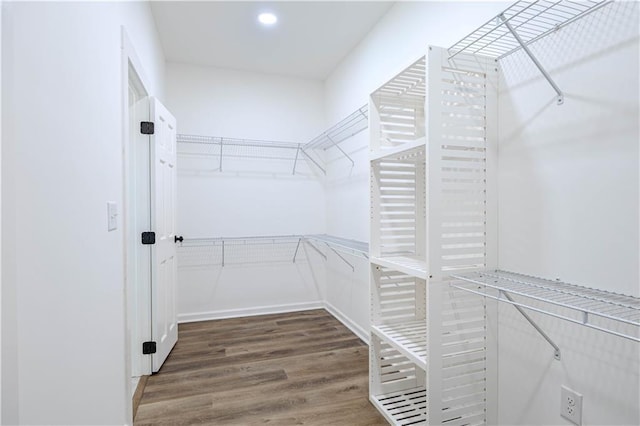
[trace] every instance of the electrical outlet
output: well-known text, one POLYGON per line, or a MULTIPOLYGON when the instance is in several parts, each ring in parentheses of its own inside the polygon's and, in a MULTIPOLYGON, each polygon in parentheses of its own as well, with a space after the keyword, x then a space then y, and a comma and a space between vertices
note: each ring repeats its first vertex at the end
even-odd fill
POLYGON ((561 416, 579 426, 582 425, 582 395, 562 385, 561 390, 561 416))

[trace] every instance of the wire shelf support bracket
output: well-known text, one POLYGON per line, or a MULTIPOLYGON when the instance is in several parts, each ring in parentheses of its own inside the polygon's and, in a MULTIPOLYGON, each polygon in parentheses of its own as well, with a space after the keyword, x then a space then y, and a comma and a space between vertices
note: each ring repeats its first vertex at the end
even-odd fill
POLYGON ((553 341, 531 317, 524 310, 507 292, 500 290, 499 294, 507 299, 514 307, 531 325, 554 349, 554 358, 559 361, 561 360, 561 355, 559 346, 553 342, 553 341))
POLYGON ((547 81, 550 84, 557 94, 556 102, 558 106, 564 104, 564 95, 558 86, 535 56, 527 46, 522 40, 516 31, 505 17, 504 14, 499 15, 500 20, 504 23, 513 36, 518 42, 523 50, 529 57, 547 81))
POLYGON ((521 49, 525 52, 555 91, 557 95, 556 100, 557 105, 561 105, 565 102, 563 93, 536 57, 531 51, 528 46, 546 36, 612 2, 612 0, 587 0, 579 2, 567 0, 522 0, 515 3, 449 48, 449 60, 462 53, 466 53, 491 57, 497 61, 521 49))

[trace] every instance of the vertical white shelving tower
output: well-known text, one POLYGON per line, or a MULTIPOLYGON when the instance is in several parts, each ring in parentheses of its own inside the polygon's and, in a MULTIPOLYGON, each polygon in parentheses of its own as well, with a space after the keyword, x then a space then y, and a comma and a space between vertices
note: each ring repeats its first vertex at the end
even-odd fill
POLYGON ((465 425, 491 423, 496 411, 488 402, 496 387, 485 374, 490 363, 495 362, 487 322, 487 302, 448 285, 449 276, 456 271, 482 270, 495 264, 495 255, 487 251, 487 241, 495 237, 495 227, 492 221, 495 197, 487 184, 495 154, 496 72, 494 61, 466 54, 450 60, 445 49, 431 47, 426 55, 396 76, 370 96, 371 210, 371 310, 370 399, 391 424, 404 425, 430 424, 465 425))

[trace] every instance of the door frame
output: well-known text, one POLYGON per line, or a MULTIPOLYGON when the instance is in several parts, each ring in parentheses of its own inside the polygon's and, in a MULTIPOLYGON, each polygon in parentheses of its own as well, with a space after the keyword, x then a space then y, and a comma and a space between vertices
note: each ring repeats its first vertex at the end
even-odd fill
MULTIPOLYGON (((122 175, 123 192, 122 203, 122 216, 124 295, 125 378, 125 404, 127 423, 133 424, 133 410, 132 397, 135 389, 132 389, 132 378, 134 374, 151 375, 151 357, 142 354, 142 347, 137 351, 131 342, 151 340, 151 300, 150 283, 142 283, 134 281, 130 274, 132 261, 135 267, 139 267, 135 248, 138 240, 131 241, 128 237, 132 227, 136 225, 130 201, 137 191, 130 184, 132 173, 139 167, 146 167, 148 172, 148 154, 146 158, 146 164, 140 164, 140 155, 134 155, 133 149, 137 146, 145 146, 148 152, 148 135, 142 135, 130 126, 131 114, 136 114, 135 120, 148 121, 148 108, 146 116, 139 110, 129 111, 129 89, 133 86, 140 96, 150 97, 149 84, 138 56, 127 34, 126 29, 121 26, 121 47, 122 51, 121 64, 122 98, 122 154, 123 158, 122 175)), ((149 255, 147 267, 150 271, 150 256, 149 255)))

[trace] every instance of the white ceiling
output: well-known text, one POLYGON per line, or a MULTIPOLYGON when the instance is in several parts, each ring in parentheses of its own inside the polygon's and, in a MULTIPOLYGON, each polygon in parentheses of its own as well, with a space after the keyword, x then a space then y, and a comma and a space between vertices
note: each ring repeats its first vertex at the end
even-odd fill
POLYGON ((201 2, 170 1, 166 2, 152 2, 151 6, 167 61, 319 79, 325 79, 338 64, 364 37, 394 2, 313 2, 309 1, 287 2, 261 2, 217 1, 201 2), (265 11, 274 12, 278 17, 278 23, 272 27, 265 27, 257 22, 258 14, 265 11))

